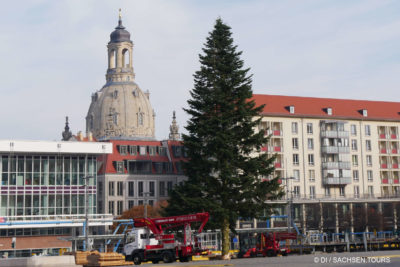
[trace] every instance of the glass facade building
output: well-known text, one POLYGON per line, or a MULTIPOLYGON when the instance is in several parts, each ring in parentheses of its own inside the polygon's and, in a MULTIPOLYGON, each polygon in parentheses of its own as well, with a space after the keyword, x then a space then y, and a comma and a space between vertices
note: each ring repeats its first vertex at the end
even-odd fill
POLYGON ((84 214, 85 196, 84 177, 91 176, 94 178, 88 180, 88 189, 89 213, 96 213, 96 173, 97 167, 96 160, 96 156, 90 156, 86 155, 82 156, 61 155, 1 154, 0 159, 1 181, 0 216, 56 215, 80 214, 84 214))

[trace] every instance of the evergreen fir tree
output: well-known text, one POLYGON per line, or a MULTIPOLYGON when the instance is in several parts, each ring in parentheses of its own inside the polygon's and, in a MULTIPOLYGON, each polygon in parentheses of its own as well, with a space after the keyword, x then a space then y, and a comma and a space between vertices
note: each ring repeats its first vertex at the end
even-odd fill
POLYGON ((222 255, 227 255, 229 251, 229 230, 234 230, 238 218, 260 218, 267 215, 272 207, 266 201, 281 196, 277 178, 270 180, 264 179, 274 171, 273 165, 274 157, 268 158, 266 153, 257 153, 268 141, 263 132, 255 133, 254 129, 259 125, 261 119, 256 119, 264 106, 256 106, 252 99, 251 75, 248 75, 249 69, 243 69, 244 62, 240 58, 242 52, 238 52, 231 36, 230 27, 223 23, 222 19, 217 19, 213 30, 208 37, 200 59, 201 66, 194 76, 194 89, 190 92, 191 98, 188 102, 189 108, 184 110, 191 116, 186 127, 188 134, 183 136, 183 142, 190 159, 184 166, 188 181, 181 185, 176 186, 171 193, 169 204, 165 210, 166 214, 171 215, 183 214, 206 211, 210 213, 210 224, 222 231, 222 255))

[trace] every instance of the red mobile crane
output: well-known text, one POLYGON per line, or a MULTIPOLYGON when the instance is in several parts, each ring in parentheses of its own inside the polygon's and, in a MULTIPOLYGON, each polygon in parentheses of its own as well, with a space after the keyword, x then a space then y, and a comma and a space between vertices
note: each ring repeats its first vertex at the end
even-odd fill
POLYGON ((153 219, 149 218, 134 219, 134 228, 126 234, 125 238, 124 253, 128 261, 132 259, 137 266, 144 261, 152 261, 153 263, 157 263, 162 260, 165 264, 177 260, 178 259, 183 262, 190 260, 191 256, 195 254, 195 242, 191 230, 191 223, 198 222, 202 222, 196 233, 201 233, 209 218, 208 212, 186 215, 158 218, 153 219), (174 234, 165 234, 165 231, 169 229, 178 227, 183 225, 183 238, 182 242, 177 241, 174 234))
POLYGON ((241 248, 238 256, 245 258, 250 257, 254 257, 258 255, 267 256, 275 256, 278 254, 285 256, 290 252, 289 248, 281 246, 281 241, 290 239, 295 241, 297 238, 297 233, 279 232, 269 233, 264 233, 245 235, 241 235, 241 248))

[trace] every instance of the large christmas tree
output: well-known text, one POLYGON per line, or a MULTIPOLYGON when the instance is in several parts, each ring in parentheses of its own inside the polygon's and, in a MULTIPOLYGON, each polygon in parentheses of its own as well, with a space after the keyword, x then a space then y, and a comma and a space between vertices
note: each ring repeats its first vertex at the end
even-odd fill
POLYGON ((194 88, 191 92, 191 98, 188 102, 189 108, 184 110, 191 116, 186 127, 188 134, 183 136, 184 145, 190 159, 184 166, 188 181, 176 187, 171 194, 168 206, 165 210, 168 215, 183 214, 193 212, 206 211, 210 213, 210 223, 216 228, 221 229, 222 235, 222 255, 227 255, 229 251, 229 230, 234 230, 238 218, 259 218, 268 214, 270 210, 267 200, 276 198, 281 195, 277 179, 265 180, 273 171, 273 157, 268 158, 265 153, 257 153, 268 141, 263 132, 255 133, 254 129, 258 126, 260 119, 256 119, 264 106, 256 106, 252 100, 251 75, 248 75, 249 69, 243 69, 244 62, 240 58, 241 53, 233 43, 230 28, 221 19, 217 19, 213 30, 208 37, 200 59, 201 66, 194 76, 194 88))

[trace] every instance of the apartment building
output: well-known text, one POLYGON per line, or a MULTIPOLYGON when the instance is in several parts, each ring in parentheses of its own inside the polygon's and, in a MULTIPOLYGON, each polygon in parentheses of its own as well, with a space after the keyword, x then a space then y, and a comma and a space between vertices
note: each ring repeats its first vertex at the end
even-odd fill
MULTIPOLYGON (((361 230, 365 228, 384 229, 397 229, 399 220, 400 190, 399 178, 400 174, 399 164, 400 156, 399 144, 400 114, 400 103, 389 102, 302 97, 271 95, 253 95, 257 105, 265 104, 261 114, 262 119, 258 129, 270 137, 269 143, 261 149, 261 153, 276 154, 275 169, 274 176, 282 177, 282 183, 288 193, 287 198, 293 199, 293 216, 298 224, 306 229, 329 230, 333 232, 361 230), (372 225, 373 214, 383 217, 382 221, 372 225), (338 218, 349 216, 347 226, 343 226, 338 218), (355 222, 357 211, 365 220, 361 222, 355 222), (329 224, 324 225, 324 220, 331 220, 329 224)), ((280 213, 286 213, 283 206, 280 213)))

